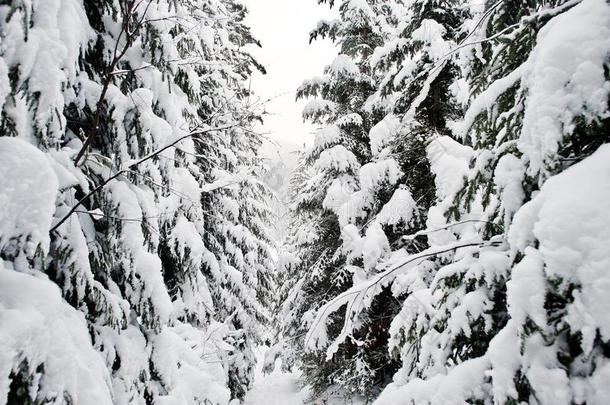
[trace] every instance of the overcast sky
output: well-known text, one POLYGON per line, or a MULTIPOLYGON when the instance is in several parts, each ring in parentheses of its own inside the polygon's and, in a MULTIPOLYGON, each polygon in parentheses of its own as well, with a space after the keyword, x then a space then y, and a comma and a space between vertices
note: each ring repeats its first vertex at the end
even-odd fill
POLYGON ((252 51, 257 58, 267 69, 267 76, 256 74, 252 80, 252 88, 263 99, 279 97, 267 105, 267 110, 270 114, 265 119, 264 131, 271 132, 270 136, 279 141, 296 144, 311 143, 313 139, 311 133, 315 127, 302 123, 301 112, 304 102, 295 103, 295 90, 305 79, 321 75, 324 67, 334 59, 335 51, 331 41, 316 41, 310 45, 308 35, 319 20, 332 18, 327 5, 318 5, 316 0, 241 0, 251 10, 247 21, 256 37, 262 42, 263 48, 252 51))

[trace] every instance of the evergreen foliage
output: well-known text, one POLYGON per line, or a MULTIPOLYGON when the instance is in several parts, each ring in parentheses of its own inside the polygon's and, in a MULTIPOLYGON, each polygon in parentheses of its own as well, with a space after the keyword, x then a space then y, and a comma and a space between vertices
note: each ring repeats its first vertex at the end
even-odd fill
POLYGON ((322 125, 311 153, 294 179, 303 205, 292 208, 298 222, 287 245, 291 289, 285 295, 283 341, 299 347, 286 355, 303 368, 317 398, 356 393, 376 404, 514 403, 602 403, 608 392, 599 384, 608 364, 604 321, 596 306, 607 300, 585 298, 608 279, 596 271, 608 254, 594 254, 606 238, 593 229, 608 218, 583 196, 561 200, 571 187, 599 196, 607 192, 607 184, 598 173, 606 173, 609 94, 610 8, 604 1, 504 2, 482 4, 464 1, 345 1, 338 3, 340 19, 319 24, 312 37, 328 36, 340 46, 340 55, 322 78, 306 82, 302 95, 319 99, 306 107, 304 116, 322 125), (336 89, 363 89, 354 79, 366 77, 366 92, 336 100, 329 95, 336 89), (588 232, 599 236, 591 245, 568 242, 588 232), (307 242, 295 237, 306 229, 314 234, 307 242), (350 78, 333 76, 339 65, 350 78), (394 371, 399 364, 392 382, 383 374, 394 371), (359 41, 362 33, 370 42, 359 41))
POLYGON ((265 182, 285 170, 280 164, 270 171, 259 153, 263 139, 253 130, 263 116, 246 83, 261 66, 246 50, 259 44, 245 23, 247 9, 237 0, 13 0, 0 5, 0 404, 203 404, 240 404, 253 384, 256 346, 264 345, 274 327, 276 342, 267 354, 265 369, 270 371, 281 357, 284 370, 300 369, 312 403, 437 404, 604 404, 610 397, 610 321, 609 276, 610 122, 610 4, 604 0, 493 1, 463 0, 317 0, 337 12, 339 18, 319 22, 309 40, 332 40, 339 51, 320 76, 305 81, 297 91, 297 100, 308 100, 302 118, 318 126, 313 147, 300 153, 287 189, 277 185, 288 206, 283 208, 265 182))
POLYGON ((259 180, 264 170, 258 151, 261 141, 252 128, 260 118, 244 83, 260 65, 243 49, 257 43, 243 21, 248 10, 234 0, 134 1, 105 0, 17 1, 0 4, 0 97, 2 144, 2 186, 6 211, 0 227, 2 267, 0 305, 4 347, 0 356, 0 403, 65 404, 227 404, 231 398, 242 398, 252 381, 254 360, 251 348, 261 340, 261 326, 269 317, 264 304, 272 288, 273 244, 268 232, 270 212, 262 203, 271 193, 259 180), (39 314, 40 322, 17 327, 10 312, 39 314), (23 290, 24 296, 15 302, 9 289, 23 290), (35 189, 38 176, 47 180, 39 192, 35 189), (27 165, 16 162, 12 155, 31 159, 27 165), (48 316, 49 304, 57 313, 48 316))

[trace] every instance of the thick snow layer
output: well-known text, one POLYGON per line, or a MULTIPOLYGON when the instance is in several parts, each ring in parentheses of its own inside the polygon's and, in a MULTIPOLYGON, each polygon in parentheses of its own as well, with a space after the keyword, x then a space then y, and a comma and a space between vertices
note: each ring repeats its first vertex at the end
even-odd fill
POLYGON ((376 15, 370 6, 368 1, 364 0, 346 0, 345 4, 348 15, 346 19, 350 19, 351 13, 355 14, 372 19, 374 19, 376 15))
POLYGON ((349 201, 351 197, 357 190, 353 177, 348 175, 342 175, 334 180, 329 187, 324 200, 323 201, 323 207, 339 214, 342 210, 342 206, 349 201))
POLYGON ((359 258, 362 254, 362 248, 363 238, 361 237, 359 229, 353 224, 348 224, 341 229, 341 237, 343 241, 342 249, 347 253, 349 259, 359 258))
POLYGON ((390 249, 388 240, 380 224, 376 222, 373 222, 366 231, 362 246, 362 254, 364 267, 368 271, 373 271, 378 264, 381 258, 387 254, 390 249))
POLYGON ((179 257, 185 261, 190 260, 195 267, 200 267, 204 260, 205 246, 194 224, 181 215, 177 220, 175 226, 170 235, 170 237, 174 245, 176 256, 179 257))
POLYGON ((357 126, 361 126, 363 123, 363 119, 361 115, 357 113, 351 113, 346 115, 345 115, 337 119, 335 125, 341 128, 346 127, 352 125, 357 126))
POLYGON ((62 300, 59 288, 41 275, 23 273, 12 270, 9 264, 0 261, 0 342, 0 403, 6 403, 10 381, 9 376, 13 366, 22 362, 27 362, 27 373, 33 378, 37 400, 52 399, 57 396, 62 397, 64 393, 71 398, 73 403, 83 405, 113 404, 109 375, 105 363, 92 346, 84 316, 62 300), (44 372, 37 371, 37 367, 44 363, 44 372))
POLYGON ((547 168, 554 160, 560 143, 566 135, 574 131, 575 117, 582 116, 590 122, 607 116, 607 103, 610 87, 604 76, 604 68, 610 48, 610 6, 603 0, 584 0, 571 9, 554 18, 541 29, 536 40, 536 44, 527 61, 504 77, 497 80, 473 100, 462 122, 456 124, 453 129, 458 136, 466 136, 478 115, 493 107, 498 97, 512 87, 520 83, 520 92, 527 93, 527 99, 523 114, 523 128, 518 140, 518 146, 528 164, 528 174, 536 175, 547 168))
MULTIPOLYGON (((44 140, 55 144, 65 125, 65 118, 56 111, 63 111, 65 103, 64 87, 67 81, 74 80, 77 74, 79 52, 93 36, 88 24, 85 11, 81 2, 73 0, 43 1, 23 1, 22 7, 16 7, 10 18, 3 22, 2 39, 2 57, 9 69, 17 68, 20 76, 19 87, 27 79, 27 93, 38 94, 35 111, 32 117, 38 127, 50 137, 44 140), (25 31, 24 24, 28 27, 25 31)), ((8 114, 14 117, 28 117, 29 99, 27 103, 18 103, 17 108, 8 114)), ((27 129, 30 123, 25 120, 19 132, 21 137, 31 135, 27 129)), ((3 88, 7 83, 2 77, 2 69, 0 65, 0 102, 3 98, 3 88)))
POLYGON ((341 138, 341 133, 340 128, 336 125, 332 125, 316 131, 314 145, 315 148, 324 148, 330 145, 338 143, 341 138))
POLYGON ((256 370, 254 386, 248 393, 245 398, 243 405, 297 405, 306 403, 309 394, 307 390, 300 387, 301 379, 301 373, 297 371, 290 373, 283 373, 279 365, 275 365, 274 370, 269 374, 264 374, 263 369, 265 352, 269 349, 262 347, 258 347, 255 351, 258 360, 258 364, 256 370))
POLYGON ((350 195, 346 202, 339 208, 339 221, 342 227, 349 223, 354 223, 359 219, 365 218, 369 209, 375 204, 374 194, 369 191, 371 190, 359 190, 350 195))
MULTIPOLYGON (((254 384, 252 388, 247 394, 242 405, 298 405, 311 404, 311 394, 308 388, 302 386, 303 382, 302 374, 300 370, 295 370, 291 372, 283 372, 279 358, 274 365, 267 364, 265 361, 266 354, 274 348, 258 347, 255 351, 257 362, 254 384), (273 371, 269 373, 265 373, 263 369, 272 369, 273 371)), ((363 402, 355 398, 331 397, 318 401, 313 401, 314 404, 337 405, 363 405, 363 402)), ((237 405, 240 403, 236 400, 229 405, 237 405)), ((266 355, 269 359, 274 357, 266 355)))
POLYGON ((336 103, 331 101, 325 100, 316 99, 306 102, 308 103, 304 106, 302 114, 304 119, 310 118, 314 119, 318 116, 329 114, 335 112, 336 108, 336 103))
MULTIPOLYGON (((541 271, 543 263, 547 278, 559 278, 563 284, 570 283, 581 286, 573 293, 574 301, 568 305, 567 321, 573 329, 583 332, 582 346, 586 353, 590 352, 596 333, 599 332, 604 340, 610 339, 610 298, 608 294, 610 287, 610 274, 608 270, 610 263, 610 214, 605 203, 610 197, 610 145, 605 145, 589 158, 547 181, 538 195, 517 213, 509 234, 509 240, 514 249, 526 252, 522 263, 527 260, 530 274, 541 271), (539 244, 538 248, 529 247, 536 239, 539 244)), ((528 314, 536 321, 543 322, 544 312, 539 314, 525 304, 529 302, 535 304, 528 288, 513 288, 510 297, 515 303, 512 307, 528 314)), ((545 311, 538 301, 537 311, 545 311)), ((531 284, 530 280, 520 284, 531 284)))
POLYGON ((573 131, 574 119, 582 113, 588 121, 607 116, 607 101, 610 90, 610 83, 605 79, 604 66, 610 52, 610 6, 605 0, 583 0, 581 3, 550 21, 539 33, 536 46, 529 59, 522 85, 528 90, 528 99, 523 118, 523 129, 519 142, 519 148, 529 162, 528 172, 533 175, 544 169, 548 157, 555 154, 564 136, 573 131))
MULTIPOLYGON (((394 185, 399 181, 403 174, 397 162, 392 158, 369 163, 361 167, 359 171, 359 181, 355 182, 350 176, 345 175, 334 180, 328 190, 324 203, 325 208, 332 209, 338 214, 340 223, 343 226, 359 218, 364 218, 367 214, 367 210, 371 208, 375 202, 375 194, 379 188, 385 185, 394 185), (359 184, 360 190, 356 191, 356 183, 359 184)), ((386 209, 386 214, 390 214, 386 209)))
POLYGON ((505 223, 510 223, 513 214, 522 206, 525 196, 522 184, 525 172, 525 167, 522 161, 512 154, 508 154, 501 157, 498 162, 494 175, 494 180, 500 190, 502 202, 505 213, 505 223))
POLYGON ((41 248, 43 252, 48 252, 49 236, 49 231, 55 210, 55 202, 58 191, 58 181, 53 169, 43 152, 19 138, 0 137, 0 251, 13 257, 17 257, 23 252, 26 256, 31 257, 36 253, 37 248, 41 248))
MULTIPOLYGON (((485 354, 455 366, 448 365, 436 346, 443 343, 444 336, 432 330, 421 340, 420 363, 429 360, 441 365, 426 372, 422 379, 398 372, 393 382, 383 392, 376 404, 418 403, 427 404, 456 404, 486 396, 484 390, 492 390, 496 402, 502 403, 517 396, 513 378, 520 370, 536 394, 536 401, 542 405, 569 404, 576 398, 587 398, 587 403, 606 404, 608 395, 607 383, 601 383, 608 374, 608 362, 603 359, 595 359, 597 367, 584 377, 570 376, 557 359, 558 342, 546 342, 544 333, 555 334, 545 304, 551 280, 558 280, 560 289, 574 285, 573 302, 567 304, 565 320, 572 332, 581 332, 583 356, 591 356, 597 335, 604 340, 610 339, 610 316, 607 310, 610 305, 607 292, 610 288, 610 277, 607 270, 610 265, 610 216, 603 202, 610 199, 610 145, 605 145, 584 161, 549 179, 536 196, 517 211, 508 236, 512 259, 502 250, 481 250, 476 259, 464 250, 459 256, 461 260, 439 269, 429 289, 424 288, 414 293, 407 299, 399 317, 392 324, 391 336, 404 336, 400 328, 411 325, 420 326, 437 311, 429 304, 436 299, 433 293, 441 280, 455 274, 464 273, 466 277, 484 278, 489 285, 497 278, 510 276, 507 287, 507 298, 510 320, 494 338, 485 354), (527 320, 531 320, 541 331, 524 333, 527 320), (505 272, 519 252, 523 257, 509 274, 505 272)), ((446 328, 453 336, 463 331, 467 337, 470 333, 470 319, 480 318, 488 303, 485 287, 463 295, 453 307, 446 328)), ((408 281, 410 286, 422 285, 415 276, 408 281)))
POLYGON ((389 114, 372 128, 369 133, 370 144, 373 154, 378 155, 383 149, 394 137, 400 126, 400 120, 394 114, 389 114))
POLYGON ((383 45, 376 48, 370 58, 369 63, 371 67, 375 67, 390 57, 392 53, 397 51, 408 44, 408 40, 404 38, 395 38, 386 41, 383 45))
POLYGON ((410 224, 415 214, 415 210, 417 209, 417 204, 413 198, 411 193, 406 186, 400 186, 394 193, 390 200, 382 208, 377 217, 377 219, 381 224, 390 225, 396 225, 402 221, 406 224, 410 224))
POLYGON ((5 61, 2 59, 0 59, 0 110, 4 105, 6 98, 10 92, 10 84, 8 76, 9 71, 5 61))
POLYGON ((384 183, 395 185, 403 174, 397 161, 393 159, 387 159, 369 163, 368 163, 361 167, 359 174, 360 186, 363 190, 371 192, 384 183))
POLYGON ((466 403, 465 399, 474 396, 474 394, 479 388, 479 382, 483 377, 488 366, 486 359, 479 358, 466 361, 455 367, 450 379, 441 373, 427 380, 417 379, 413 380, 406 387, 400 387, 394 384, 390 384, 382 393, 380 397, 374 402, 374 405, 423 404, 457 405, 466 403))
POLYGON ((358 67, 349 55, 338 55, 332 63, 326 69, 326 73, 335 76, 349 76, 353 77, 358 76, 360 72, 358 67))
POLYGON ((347 172, 351 171, 353 172, 359 169, 360 165, 355 155, 342 145, 337 145, 322 152, 315 164, 315 167, 319 169, 334 170, 341 172, 347 172))
POLYGON ((435 20, 429 19, 423 19, 419 27, 411 33, 411 40, 421 42, 427 45, 426 50, 432 60, 439 60, 444 57, 447 56, 450 50, 451 44, 444 39, 444 36, 446 32, 446 28, 435 20))
POLYGON ((154 306, 156 315, 159 317, 159 321, 164 324, 168 322, 172 309, 172 302, 164 283, 162 272, 162 264, 160 259, 157 255, 143 251, 141 251, 136 260, 136 273, 141 281, 141 290, 139 293, 142 301, 149 300, 154 306))
POLYGON ((155 361, 156 369, 161 379, 171 390, 165 396, 161 396, 157 402, 161 405, 188 405, 196 403, 228 404, 230 396, 229 390, 226 386, 226 377, 219 353, 230 348, 222 340, 222 332, 227 332, 227 326, 220 324, 210 324, 210 331, 216 331, 221 332, 216 335, 212 333, 207 334, 202 330, 186 324, 182 324, 174 327, 166 327, 161 333, 154 337, 154 348, 152 357, 155 361))
POLYGON ((465 146, 446 136, 434 139, 427 148, 428 157, 433 171, 435 175, 435 182, 437 190, 437 196, 442 199, 452 194, 461 188, 463 184, 463 179, 467 176, 468 172, 470 159, 474 156, 474 151, 469 147, 465 146))

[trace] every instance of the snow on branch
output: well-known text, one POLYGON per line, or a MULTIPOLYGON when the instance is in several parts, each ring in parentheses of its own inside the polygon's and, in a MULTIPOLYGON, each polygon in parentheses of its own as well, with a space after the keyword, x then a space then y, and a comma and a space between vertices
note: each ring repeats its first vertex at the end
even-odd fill
POLYGON ((137 2, 133 2, 124 15, 119 34, 116 40, 113 52, 113 58, 107 69, 106 75, 102 86, 102 90, 96 105, 91 132, 82 145, 76 156, 74 164, 78 166, 80 161, 83 159, 93 140, 96 136, 101 122, 102 114, 102 107, 111 84, 118 64, 132 46, 138 35, 140 29, 145 19, 148 10, 152 3, 152 0, 148 0, 142 17, 137 21, 135 26, 130 34, 129 27, 130 18, 135 15, 136 10, 144 0, 141 0, 137 2), (119 43, 124 33, 126 36, 126 42, 119 52, 119 43))
MULTIPOLYGON (((109 177, 88 193, 75 204, 66 215, 59 220, 50 230, 50 232, 56 231, 71 215, 75 213, 80 206, 92 196, 104 188, 108 183, 124 174, 133 170, 143 163, 158 156, 165 151, 173 147, 184 140, 192 137, 212 132, 227 130, 238 126, 240 125, 236 123, 230 125, 202 130, 192 132, 186 135, 182 136, 171 142, 167 145, 134 162, 128 164, 128 166, 119 170, 113 175, 109 177)), ((222 187, 226 187, 225 181, 220 183, 218 187, 212 187, 206 188, 204 192, 208 193, 222 187)))
POLYGON ((429 248, 420 253, 410 256, 400 263, 389 268, 366 281, 354 286, 320 308, 318 314, 305 338, 305 349, 312 351, 327 347, 326 359, 330 360, 338 350, 340 345, 347 339, 358 326, 358 315, 371 304, 372 300, 378 295, 400 275, 415 268, 429 258, 466 248, 474 248, 496 247, 502 244, 502 240, 491 240, 493 241, 460 242, 440 247, 429 248), (326 327, 328 318, 347 304, 344 325, 338 337, 329 344, 326 327))

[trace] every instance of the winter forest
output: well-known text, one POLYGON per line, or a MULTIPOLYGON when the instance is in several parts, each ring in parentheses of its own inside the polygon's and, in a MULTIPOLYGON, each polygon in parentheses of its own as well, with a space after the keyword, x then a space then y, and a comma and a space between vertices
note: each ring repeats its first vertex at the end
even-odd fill
MULTIPOLYGON (((610 2, 599 0, 293 0, 328 16, 312 26, 302 41, 329 43, 334 53, 314 77, 304 77, 282 102, 303 105, 302 118, 313 130, 312 142, 272 159, 263 150, 277 144, 266 130, 270 100, 255 93, 251 81, 273 66, 259 61, 254 50, 265 45, 248 19, 250 5, 240 0, 0 0, 0 405, 455 405, 605 405, 610 403, 610 144, 610 2)), ((273 135, 290 142, 291 132, 273 135)))

